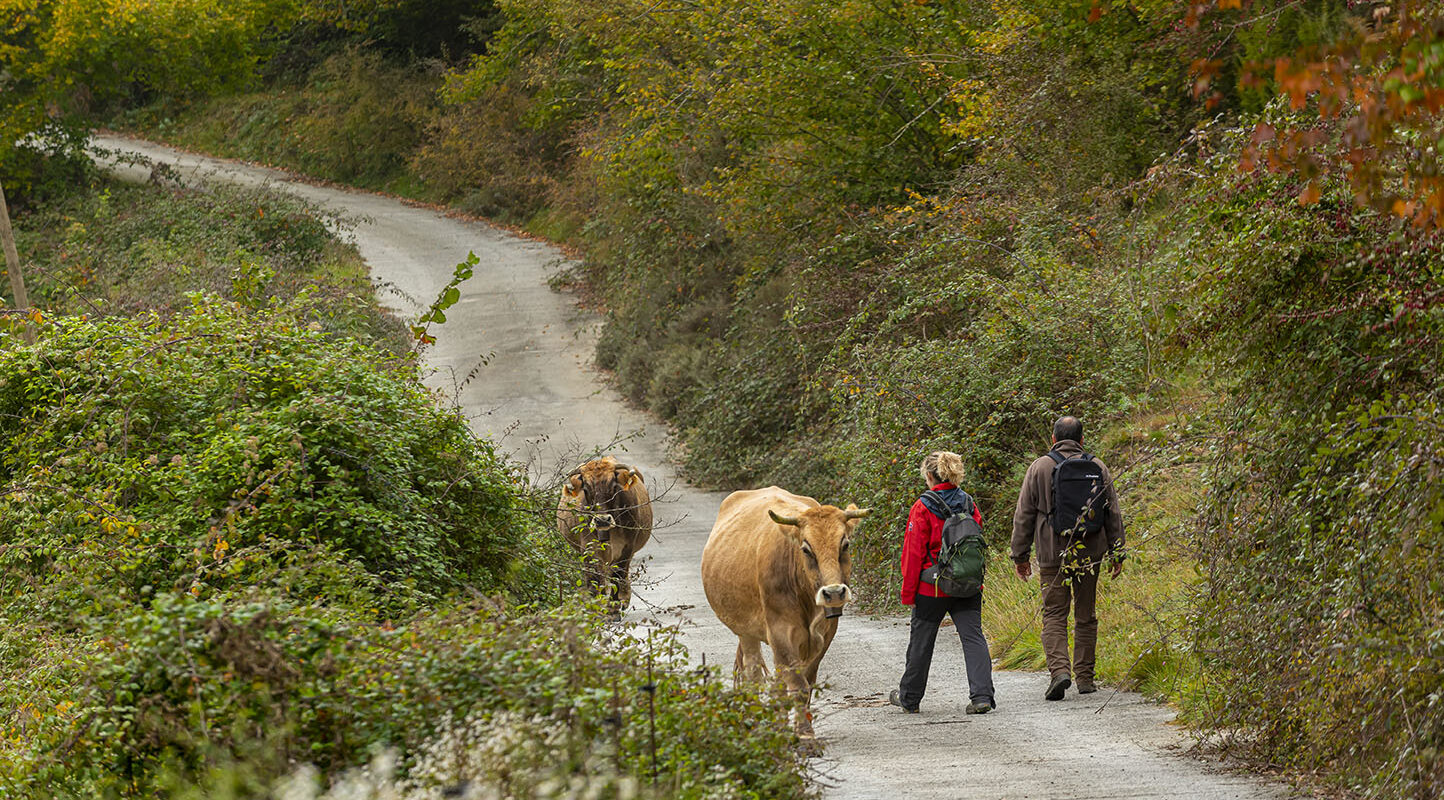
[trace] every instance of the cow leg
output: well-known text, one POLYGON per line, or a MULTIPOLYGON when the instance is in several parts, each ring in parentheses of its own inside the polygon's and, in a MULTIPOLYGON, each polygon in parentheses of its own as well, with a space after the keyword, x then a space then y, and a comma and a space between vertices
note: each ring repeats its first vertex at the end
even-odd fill
POLYGON ((809 687, 816 685, 821 658, 820 654, 811 660, 808 664, 805 671, 805 678, 809 687))
MULTIPOLYGON (((779 680, 787 693, 792 695, 795 714, 795 730, 800 737, 811 738, 814 734, 810 711, 811 683, 807 675, 810 666, 803 660, 801 643, 795 640, 788 630, 778 625, 769 628, 769 640, 773 653, 774 666, 779 680)), ((804 630, 802 636, 810 638, 810 633, 804 630)))
POLYGON ((633 550, 629 545, 624 551, 622 558, 612 565, 612 580, 614 592, 614 611, 618 614, 624 613, 630 606, 631 600, 630 566, 633 558, 633 550))
POLYGON ((608 589, 608 581, 605 571, 607 567, 604 556, 605 550, 605 544, 594 539, 583 542, 581 556, 582 570, 589 592, 593 597, 600 596, 608 589))
POLYGON ((817 676, 821 660, 828 650, 837 630, 837 625, 834 619, 831 625, 825 626, 818 637, 813 639, 813 649, 816 654, 809 663, 806 675, 809 686, 815 686, 817 682, 817 676))
POLYGON ((761 683, 767 679, 767 670, 761 649, 762 641, 748 637, 740 637, 734 665, 734 689, 744 682, 761 683))

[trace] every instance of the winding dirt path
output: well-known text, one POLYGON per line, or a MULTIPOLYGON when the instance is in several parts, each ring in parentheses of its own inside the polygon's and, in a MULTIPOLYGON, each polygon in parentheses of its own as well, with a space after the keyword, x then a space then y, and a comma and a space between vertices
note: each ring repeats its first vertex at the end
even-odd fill
MULTIPOLYGON (((681 621, 692 658, 730 667, 737 641, 713 616, 700 589, 699 566, 702 549, 723 494, 696 489, 676 480, 663 427, 624 404, 589 367, 599 320, 577 309, 571 297, 548 289, 547 280, 566 262, 555 248, 381 195, 310 185, 273 170, 188 154, 137 140, 101 135, 94 142, 108 149, 130 151, 173 165, 189 178, 276 186, 359 221, 352 235, 381 289, 382 300, 412 317, 432 301, 470 250, 481 260, 428 355, 434 388, 456 396, 477 430, 542 476, 574 466, 579 455, 624 438, 625 459, 642 469, 658 498, 658 530, 643 553, 645 571, 630 618, 681 621)), ((1107 691, 1050 704, 1041 699, 1047 677, 1038 673, 1000 672, 995 675, 998 711, 981 717, 961 714, 968 701, 961 651, 944 628, 922 714, 904 715, 883 700, 901 673, 908 626, 904 617, 872 619, 848 614, 820 671, 826 687, 814 705, 826 755, 812 762, 827 798, 1281 798, 1288 792, 1253 778, 1222 773, 1210 762, 1187 755, 1189 741, 1170 724, 1175 714, 1134 694, 1107 691)), ((116 171, 144 179, 149 170, 118 167, 116 171)), ((849 498, 819 498, 841 504, 849 498)))

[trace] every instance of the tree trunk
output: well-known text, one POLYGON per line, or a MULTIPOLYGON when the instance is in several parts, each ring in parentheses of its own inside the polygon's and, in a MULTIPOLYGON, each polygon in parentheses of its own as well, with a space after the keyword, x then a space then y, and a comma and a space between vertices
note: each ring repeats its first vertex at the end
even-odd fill
MULTIPOLYGON (((30 306, 22 272, 3 188, 0 185, 0 242, 3 246, 6 267, 16 309, 21 312, 28 310, 30 306)), ((27 344, 33 344, 35 340, 35 333, 27 320, 23 324, 23 338, 27 344)))

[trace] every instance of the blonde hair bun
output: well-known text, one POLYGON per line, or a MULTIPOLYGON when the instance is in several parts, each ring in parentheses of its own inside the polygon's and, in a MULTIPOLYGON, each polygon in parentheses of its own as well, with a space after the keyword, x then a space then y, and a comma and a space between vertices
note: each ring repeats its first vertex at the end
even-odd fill
POLYGON ((961 485, 965 477, 965 472, 963 462, 960 456, 956 453, 948 451, 938 451, 930 454, 924 458, 920 466, 920 474, 925 482, 931 482, 935 476, 942 481, 951 483, 955 485, 961 485))

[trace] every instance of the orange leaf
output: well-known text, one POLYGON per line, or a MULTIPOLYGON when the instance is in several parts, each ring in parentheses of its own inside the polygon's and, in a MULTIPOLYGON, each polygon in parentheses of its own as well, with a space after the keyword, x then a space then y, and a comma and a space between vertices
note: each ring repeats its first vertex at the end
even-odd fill
POLYGON ((1307 206, 1315 204, 1319 201, 1321 194, 1317 181, 1309 183, 1307 187, 1299 194, 1298 199, 1301 205, 1307 206))

